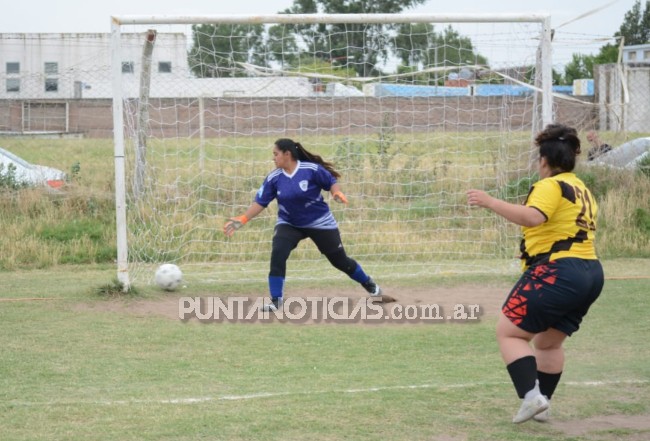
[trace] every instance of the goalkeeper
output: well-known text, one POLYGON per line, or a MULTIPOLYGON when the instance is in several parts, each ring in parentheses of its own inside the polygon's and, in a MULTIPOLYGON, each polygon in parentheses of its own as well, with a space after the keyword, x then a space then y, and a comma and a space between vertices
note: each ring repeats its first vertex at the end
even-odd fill
POLYGON ((268 175, 259 189, 254 200, 243 215, 228 220, 224 227, 224 233, 229 237, 249 221, 259 214, 276 198, 278 205, 278 217, 272 241, 272 249, 268 282, 271 300, 271 304, 264 307, 268 310, 276 310, 281 307, 282 303, 287 261, 291 253, 302 239, 310 238, 333 266, 363 286, 372 297, 381 295, 380 288, 355 260, 347 256, 342 244, 337 222, 321 194, 322 190, 329 191, 336 202, 347 204, 347 200, 336 180, 340 175, 329 162, 324 161, 322 157, 308 152, 301 144, 289 139, 284 138, 276 141, 273 148, 273 159, 277 168, 268 175))

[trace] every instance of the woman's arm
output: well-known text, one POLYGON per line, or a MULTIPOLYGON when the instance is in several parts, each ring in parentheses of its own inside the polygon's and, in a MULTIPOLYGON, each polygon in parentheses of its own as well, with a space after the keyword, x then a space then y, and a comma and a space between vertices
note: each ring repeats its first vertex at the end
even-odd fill
POLYGON ((478 206, 492 210, 497 214, 514 223, 521 226, 530 227, 538 226, 546 221, 546 217, 537 209, 523 205, 512 204, 493 197, 489 195, 484 191, 471 189, 467 191, 468 201, 469 205, 474 206, 478 206))
POLYGON ((337 183, 336 183, 331 186, 330 191, 335 201, 346 204, 348 203, 348 201, 344 194, 342 192, 339 184, 337 183))
POLYGON ((265 208, 265 207, 256 202, 253 202, 247 209, 244 214, 244 216, 248 219, 246 220, 250 220, 252 219, 261 213, 265 208))

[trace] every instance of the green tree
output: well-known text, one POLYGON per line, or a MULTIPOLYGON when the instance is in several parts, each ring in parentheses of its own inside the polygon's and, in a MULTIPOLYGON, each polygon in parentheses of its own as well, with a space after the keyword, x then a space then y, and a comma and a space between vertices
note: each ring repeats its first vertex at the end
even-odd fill
POLYGON ((593 64, 602 64, 613 63, 617 62, 618 57, 619 53, 619 46, 609 43, 602 47, 601 47, 599 52, 594 58, 593 64))
MULTIPOLYGON (((296 34, 312 57, 336 64, 344 68, 352 67, 359 76, 367 77, 381 74, 378 67, 379 61, 385 61, 390 53, 391 45, 390 33, 396 27, 392 25, 371 24, 334 24, 302 24, 288 26, 288 29, 296 34)), ((293 5, 282 12, 290 14, 312 14, 317 13, 340 14, 381 13, 398 13, 423 3, 427 0, 294 0, 293 5)))
POLYGON ((290 32, 285 26, 275 25, 268 28, 268 36, 266 42, 267 53, 271 61, 276 61, 282 70, 294 67, 298 64, 299 56, 299 49, 294 34, 290 32))
MULTIPOLYGON (((625 45, 634 45, 650 43, 650 0, 646 0, 644 10, 641 9, 641 1, 637 0, 632 8, 625 15, 624 20, 619 29, 614 35, 618 40, 623 39, 625 45)), ((594 56, 577 54, 573 54, 571 62, 565 66, 565 71, 564 80, 566 84, 572 84, 573 79, 588 78, 593 78, 593 65, 616 63, 619 55, 619 46, 616 44, 608 43, 600 48, 599 53, 594 56)))
POLYGON ((615 37, 624 38, 624 45, 636 45, 650 43, 650 0, 646 0, 644 10, 641 9, 641 0, 636 0, 634 6, 625 15, 624 20, 620 27, 619 31, 615 33, 615 37))
POLYGON ((583 55, 574 53, 572 56, 572 61, 565 66, 564 78, 564 82, 569 85, 573 84, 573 81, 579 79, 584 79, 593 78, 593 69, 594 61, 596 57, 592 55, 583 55))
POLYGON ((263 42, 263 33, 264 29, 262 25, 210 24, 192 25, 193 45, 188 55, 189 66, 194 74, 199 77, 233 77, 246 75, 240 63, 250 63, 258 65, 267 66, 268 62, 260 56, 266 52, 260 49, 263 42))
MULTIPOLYGON (((470 38, 462 36, 449 25, 442 33, 435 33, 432 24, 400 24, 397 37, 393 41, 395 54, 400 58, 402 65, 398 67, 398 72, 402 73, 443 66, 487 65, 487 58, 476 53, 470 38)), ((427 77, 433 77, 435 82, 437 78, 444 78, 445 74, 433 73, 427 77)))
MULTIPOLYGON (((525 82, 530 84, 534 84, 535 80, 536 70, 535 66, 531 65, 526 67, 524 76, 525 82)), ((552 84, 556 85, 560 85, 565 84, 564 79, 562 74, 555 70, 555 68, 552 68, 552 84)))
POLYGON ((399 26, 399 31, 395 39, 395 53, 401 60, 404 66, 425 68, 430 67, 434 67, 438 65, 436 38, 433 25, 425 23, 407 24, 406 23, 399 26))

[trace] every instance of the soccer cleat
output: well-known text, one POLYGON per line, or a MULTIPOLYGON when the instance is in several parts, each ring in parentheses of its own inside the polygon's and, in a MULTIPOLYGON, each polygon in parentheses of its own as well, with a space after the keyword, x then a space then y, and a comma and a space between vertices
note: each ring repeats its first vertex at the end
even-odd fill
POLYGON ((537 414, 533 417, 534 420, 540 422, 548 422, 550 419, 550 400, 549 402, 549 407, 545 410, 537 414))
POLYGON ((549 409, 548 409, 536 414, 533 418, 534 420, 540 422, 548 422, 550 418, 550 414, 549 409))
POLYGON ((528 399, 525 398, 522 402, 517 415, 513 419, 513 423, 522 423, 529 420, 539 413, 543 412, 548 409, 549 403, 545 396, 541 394, 538 394, 528 399))
POLYGON ((367 282, 363 283, 362 284, 362 285, 370 295, 371 296, 380 296, 382 292, 379 286, 374 282, 372 278, 369 278, 367 282))
POLYGON ((282 307, 283 301, 282 297, 278 297, 274 298, 271 298, 271 303, 266 303, 262 305, 260 309, 264 312, 272 312, 276 311, 282 307))

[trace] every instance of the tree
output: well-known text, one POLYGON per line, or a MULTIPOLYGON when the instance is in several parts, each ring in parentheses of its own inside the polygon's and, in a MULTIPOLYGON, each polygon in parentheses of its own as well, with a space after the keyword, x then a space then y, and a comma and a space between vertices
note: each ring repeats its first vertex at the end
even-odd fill
MULTIPOLYGON (((402 65, 397 69, 401 72, 406 72, 442 66, 456 66, 461 67, 467 65, 487 65, 487 59, 479 54, 475 53, 473 45, 470 38, 462 36, 449 25, 442 33, 435 33, 432 24, 401 24, 398 34, 394 41, 394 52, 402 60, 402 65)), ((434 74, 434 83, 439 75, 442 79, 444 75, 434 74)))
POLYGON ((283 26, 275 25, 277 26, 271 26, 268 30, 268 35, 266 43, 267 51, 271 60, 277 62, 282 70, 290 68, 296 65, 299 59, 298 55, 299 51, 295 36, 289 32, 287 28, 283 26))
POLYGON ((572 61, 568 63, 565 67, 564 80, 565 84, 573 85, 573 81, 579 79, 584 79, 593 78, 593 67, 595 56, 578 54, 574 53, 572 56, 572 61))
MULTIPOLYGON (((292 25, 288 28, 295 33, 313 57, 329 62, 333 62, 344 68, 353 67, 359 76, 365 77, 379 75, 378 62, 385 61, 388 57, 391 47, 390 33, 394 26, 377 24, 335 24, 318 24, 292 25)), ((283 12, 291 14, 312 14, 317 13, 340 14, 380 13, 398 13, 423 3, 427 0, 294 0, 293 5, 283 12)))
POLYGON ((619 46, 609 43, 599 49, 601 50, 599 52, 594 58, 593 64, 605 64, 618 62, 617 61, 619 53, 619 46))
MULTIPOLYGON (((624 45, 633 45, 650 43, 650 1, 646 1, 645 9, 642 13, 640 0, 637 0, 632 8, 625 15, 624 20, 619 29, 614 35, 618 40, 623 39, 624 45)), ((619 55, 619 45, 608 43, 600 48, 599 52, 593 60, 593 64, 601 64, 616 63, 619 55)))
POLYGON ((240 63, 249 63, 267 66, 267 61, 259 57, 265 51, 256 49, 263 43, 263 25, 202 24, 192 26, 193 40, 193 45, 188 55, 189 65, 193 73, 199 77, 232 77, 245 75, 240 63))
MULTIPOLYGON (((529 84, 534 84, 536 75, 536 67, 531 65, 532 66, 528 66, 525 70, 524 81, 529 84)), ((552 84, 557 85, 565 84, 562 74, 555 70, 555 68, 552 68, 552 84)))
POLYGON ((437 66, 436 47, 436 40, 433 25, 425 23, 407 24, 406 23, 399 26, 399 31, 395 40, 395 53, 401 60, 403 65, 415 67, 419 66, 420 68, 437 66), (430 56, 433 51, 434 57, 430 56))
POLYGON ((625 45, 636 45, 650 43, 650 0, 646 0, 645 5, 645 10, 641 10, 641 0, 636 0, 634 6, 625 15, 624 20, 618 32, 615 33, 615 37, 624 38, 625 45))

